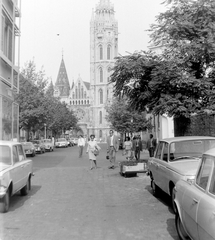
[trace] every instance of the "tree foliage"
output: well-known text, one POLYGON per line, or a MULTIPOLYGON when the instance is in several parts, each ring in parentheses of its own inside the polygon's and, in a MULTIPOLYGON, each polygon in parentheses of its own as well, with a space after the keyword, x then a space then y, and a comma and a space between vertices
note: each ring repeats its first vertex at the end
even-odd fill
POLYGON ((17 101, 19 104, 19 108, 20 112, 19 117, 19 122, 20 128, 22 128, 28 132, 30 131, 35 132, 38 130, 43 130, 46 123, 46 129, 52 131, 54 135, 59 135, 69 129, 76 126, 77 122, 77 119, 72 111, 69 111, 65 103, 61 103, 59 99, 53 96, 53 90, 54 90, 52 82, 46 90, 47 83, 47 79, 45 78, 45 74, 43 70, 38 71, 37 73, 35 64, 33 61, 29 61, 22 70, 20 77, 20 90, 17 96, 17 101))
POLYGON ((106 120, 111 123, 113 129, 121 133, 130 133, 137 132, 145 130, 150 127, 150 125, 146 119, 146 114, 142 112, 142 113, 132 110, 127 104, 125 99, 114 99, 112 104, 106 107, 106 110, 108 114, 106 117, 106 120))
POLYGON ((163 53, 159 55, 154 54, 151 52, 136 52, 127 56, 123 56, 117 57, 111 78, 111 82, 115 84, 114 92, 116 96, 126 95, 129 99, 129 103, 131 107, 141 111, 147 109, 157 115, 167 113, 168 115, 177 117, 182 116, 188 117, 193 113, 204 111, 206 109, 214 109, 214 86, 215 80, 214 76, 215 44, 215 2, 210 0, 201 0, 197 1, 185 0, 173 0, 171 1, 164 1, 170 3, 169 9, 165 12, 157 16, 156 23, 151 26, 151 38, 154 45, 163 47, 163 53))

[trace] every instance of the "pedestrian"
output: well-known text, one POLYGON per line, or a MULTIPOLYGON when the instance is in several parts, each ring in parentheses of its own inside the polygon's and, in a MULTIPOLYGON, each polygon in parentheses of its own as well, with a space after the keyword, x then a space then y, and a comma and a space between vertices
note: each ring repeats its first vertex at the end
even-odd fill
POLYGON ((132 148, 132 142, 130 138, 131 137, 126 137, 123 145, 124 150, 122 151, 124 151, 124 155, 125 155, 127 160, 131 160, 132 148))
POLYGON ((150 134, 150 137, 148 141, 147 140, 147 145, 146 146, 149 152, 149 156, 152 157, 154 156, 154 152, 156 148, 157 143, 156 139, 153 138, 153 134, 150 134))
POLYGON ((91 171, 94 167, 97 168, 97 163, 96 161, 98 153, 95 152, 95 151, 99 152, 100 148, 101 149, 98 145, 96 141, 93 139, 95 139, 95 135, 91 134, 93 135, 90 135, 90 141, 89 139, 88 144, 86 152, 87 154, 88 152, 90 164, 90 169, 91 171), (93 164, 94 162, 94 166, 93 168, 93 164))
POLYGON ((136 136, 135 135, 133 142, 133 149, 135 157, 135 158, 137 161, 140 160, 140 152, 141 152, 143 148, 142 141, 140 135, 136 136))
POLYGON ((82 135, 79 135, 78 142, 78 144, 77 144, 79 148, 79 158, 81 158, 83 154, 83 150, 85 145, 85 141, 82 135))
POLYGON ((107 154, 109 157, 110 164, 109 169, 113 169, 115 168, 116 156, 117 151, 118 153, 119 147, 119 141, 118 137, 114 135, 114 131, 112 130, 109 131, 109 136, 107 138, 107 154))

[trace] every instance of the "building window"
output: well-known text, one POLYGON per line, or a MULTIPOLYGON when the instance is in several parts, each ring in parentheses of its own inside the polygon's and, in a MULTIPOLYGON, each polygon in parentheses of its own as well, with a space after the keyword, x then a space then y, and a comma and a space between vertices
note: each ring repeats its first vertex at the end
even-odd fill
POLYGON ((84 96, 84 92, 83 87, 82 85, 81 92, 81 98, 85 97, 84 96))
POLYGON ((99 114, 99 124, 102 124, 102 111, 100 111, 99 114))
POLYGON ((76 86, 75 93, 75 98, 78 99, 78 90, 76 86))
POLYGON ((103 58, 103 48, 101 44, 99 47, 99 59, 102 60, 103 58))
POLYGON ((103 82, 103 69, 101 67, 99 71, 100 78, 100 82, 103 82))
POLYGON ((102 104, 103 104, 103 90, 101 88, 99 91, 99 103, 102 104))
POLYGON ((112 46, 108 45, 107 50, 107 59, 110 60, 111 58, 111 47, 112 46))
POLYGON ((13 36, 12 29, 12 25, 7 17, 2 15, 2 31, 1 36, 2 34, 1 48, 5 56, 7 56, 10 61, 12 61, 12 44, 13 36))
POLYGON ((86 90, 84 93, 84 98, 86 98, 86 90))

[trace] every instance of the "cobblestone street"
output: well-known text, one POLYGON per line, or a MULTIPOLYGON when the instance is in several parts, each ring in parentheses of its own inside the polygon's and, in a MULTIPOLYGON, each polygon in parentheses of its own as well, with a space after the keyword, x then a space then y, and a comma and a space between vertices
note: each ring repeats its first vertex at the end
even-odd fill
MULTIPOLYGON (((174 223, 174 216, 167 201, 157 199, 152 195, 150 185, 150 179, 145 173, 141 173, 136 177, 124 178, 119 173, 119 166, 113 170, 108 169, 108 162, 105 158, 106 154, 106 145, 101 144, 102 150, 98 158, 98 169, 89 170, 89 166, 88 155, 84 152, 83 158, 78 158, 78 147, 73 147, 65 149, 57 149, 53 152, 42 155, 38 155, 33 159, 34 163, 35 176, 32 180, 32 190, 28 196, 24 198, 18 195, 12 198, 10 209, 8 213, 0 215, 1 224, 0 239, 3 240, 70 240, 101 240, 152 239, 166 240, 173 239, 178 240, 174 223)), ((118 162, 125 159, 120 150, 117 157, 118 162)), ((142 154, 141 157, 146 158, 148 153, 142 154)))

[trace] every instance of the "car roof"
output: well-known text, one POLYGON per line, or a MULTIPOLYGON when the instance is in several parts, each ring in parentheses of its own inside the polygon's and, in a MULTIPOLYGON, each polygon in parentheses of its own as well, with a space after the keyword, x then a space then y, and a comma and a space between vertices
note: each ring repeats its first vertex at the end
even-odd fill
POLYGON ((18 145, 16 144, 21 145, 21 143, 13 141, 4 141, 0 140, 0 145, 11 146, 16 145, 18 145))
POLYGON ((215 137, 207 136, 180 136, 182 137, 178 137, 168 138, 162 139, 159 141, 165 141, 169 143, 174 142, 184 141, 193 140, 215 140, 215 137))

